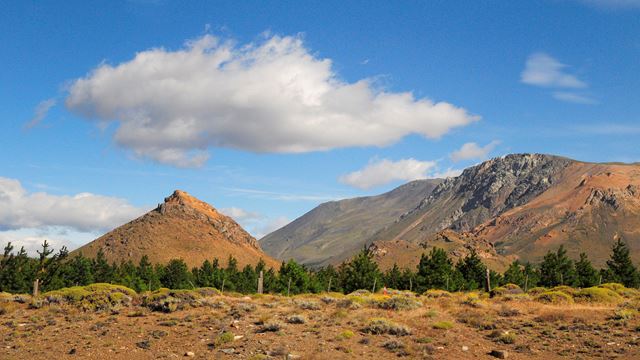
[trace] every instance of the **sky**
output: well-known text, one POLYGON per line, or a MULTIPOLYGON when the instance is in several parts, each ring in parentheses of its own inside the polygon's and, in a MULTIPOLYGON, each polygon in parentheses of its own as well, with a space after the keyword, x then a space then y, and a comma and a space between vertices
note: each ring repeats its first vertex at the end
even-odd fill
POLYGON ((511 153, 549 153, 592 162, 640 162, 640 0, 440 1, 405 1, 383 2, 353 1, 192 1, 148 0, 112 1, 23 1, 1 2, 0 24, 0 246, 9 242, 33 252, 45 238, 57 248, 64 246, 73 249, 151 209, 177 188, 188 192, 233 217, 257 239, 291 221, 325 201, 378 194, 415 179, 455 176, 463 169, 493 157, 511 153))

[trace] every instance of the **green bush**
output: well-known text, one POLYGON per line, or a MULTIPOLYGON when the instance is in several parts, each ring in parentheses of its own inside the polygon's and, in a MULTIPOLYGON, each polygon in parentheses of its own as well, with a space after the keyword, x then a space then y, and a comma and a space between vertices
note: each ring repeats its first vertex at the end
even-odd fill
POLYGON ((557 286, 550 289, 550 291, 553 291, 562 292, 571 296, 572 296, 577 293, 578 289, 565 285, 559 285, 561 286, 557 286))
POLYGON ((416 309, 422 306, 422 303, 416 299, 405 296, 391 296, 393 297, 381 296, 377 296, 373 296, 369 299, 367 299, 367 304, 373 307, 388 310, 411 310, 416 309))
POLYGON ((118 306, 129 306, 137 295, 135 291, 129 288, 122 286, 103 283, 98 283, 89 285, 64 288, 42 294, 43 304, 62 303, 66 303, 74 305, 86 310, 108 310, 118 306))
POLYGON ((491 290, 490 295, 491 297, 521 294, 525 292, 518 286, 518 285, 510 283, 500 287, 497 287, 491 290))
POLYGON ((575 293, 574 298, 577 301, 583 302, 600 303, 615 303, 621 301, 622 297, 616 292, 610 289, 601 287, 591 287, 589 288, 582 289, 575 293))
POLYGON ((370 333, 375 335, 386 334, 401 336, 409 335, 411 332, 409 328, 403 325, 394 322, 384 318, 374 318, 369 321, 367 326, 363 330, 364 333, 370 333))
POLYGON ((423 293, 423 295, 429 298, 448 298, 452 296, 451 293, 445 290, 430 289, 423 293))
POLYGON ((448 321, 440 321, 435 323, 431 326, 435 329, 442 330, 447 330, 453 328, 453 323, 452 323, 448 321))
POLYGON ((547 291, 535 296, 535 300, 539 302, 551 304, 564 304, 573 303, 573 299, 571 295, 565 293, 560 291, 547 291))
POLYGON ((538 295, 547 291, 548 291, 548 289, 544 287, 535 287, 531 289, 529 289, 527 293, 533 296, 538 295))

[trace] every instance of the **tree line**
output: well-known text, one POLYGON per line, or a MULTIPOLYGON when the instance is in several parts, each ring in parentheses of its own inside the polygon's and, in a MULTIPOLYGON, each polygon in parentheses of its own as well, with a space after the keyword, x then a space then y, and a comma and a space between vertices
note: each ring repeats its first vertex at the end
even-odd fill
MULTIPOLYGON (((81 253, 71 258, 65 246, 55 254, 46 240, 35 257, 30 257, 23 247, 15 252, 12 244, 8 243, 0 260, 0 291, 15 293, 32 293, 35 279, 39 281, 40 291, 48 291, 66 287, 87 285, 93 283, 109 283, 123 285, 140 292, 161 288, 182 289, 209 287, 247 294, 257 292, 258 277, 262 271, 264 292, 287 294, 314 293, 329 291, 348 293, 360 289, 375 291, 383 287, 421 292, 431 289, 440 289, 450 291, 473 290, 483 288, 487 275, 487 267, 474 250, 454 263, 444 249, 436 248, 422 255, 418 265, 414 270, 395 265, 387 271, 381 271, 366 247, 350 260, 337 267, 329 266, 316 270, 311 270, 293 260, 282 262, 280 269, 266 268, 265 262, 261 260, 254 266, 249 265, 239 268, 237 260, 231 256, 223 267, 218 259, 206 260, 201 266, 189 269, 183 259, 175 259, 165 264, 152 264, 146 255, 136 264, 131 261, 110 264, 100 250, 95 258, 86 258, 81 253)), ((628 246, 619 239, 613 247, 605 268, 596 269, 583 252, 576 261, 569 258, 563 246, 547 253, 539 264, 512 262, 504 273, 489 271, 490 282, 495 286, 512 283, 525 289, 537 286, 551 287, 562 285, 577 287, 589 287, 605 282, 615 282, 636 288, 640 287, 640 273, 631 260, 628 246)))

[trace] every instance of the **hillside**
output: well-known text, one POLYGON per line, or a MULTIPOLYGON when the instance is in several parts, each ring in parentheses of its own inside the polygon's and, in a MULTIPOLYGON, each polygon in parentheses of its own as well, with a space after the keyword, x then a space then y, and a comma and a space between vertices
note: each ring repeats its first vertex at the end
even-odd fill
POLYGON ((562 244, 567 248, 570 256, 577 258, 580 252, 586 252, 597 266, 603 266, 610 253, 611 244, 620 236, 628 242, 635 260, 640 258, 640 171, 639 165, 585 163, 555 156, 535 154, 515 154, 491 160, 465 170, 461 176, 447 180, 422 201, 418 207, 372 237, 376 241, 404 241, 428 248, 432 236, 444 230, 451 230, 493 245, 497 254, 519 258, 525 261, 539 261, 548 250, 554 250, 562 244))
POLYGON ((219 212, 208 204, 199 200, 180 190, 176 190, 173 194, 165 199, 157 208, 126 224, 121 226, 76 250, 72 254, 81 253, 85 256, 94 257, 101 248, 108 260, 117 262, 129 260, 137 262, 143 255, 147 255, 152 263, 165 263, 174 258, 183 258, 189 266, 200 266, 204 260, 218 258, 222 265, 226 265, 229 255, 235 256, 240 266, 257 263, 261 257, 270 267, 279 267, 279 262, 262 252, 257 241, 231 218, 219 212))
POLYGON ((428 195, 443 180, 437 179, 429 180, 416 180, 381 195, 328 202, 320 205, 284 227, 266 236, 260 240, 260 244, 267 253, 277 258, 284 259, 292 258, 308 265, 321 266, 345 260, 362 248, 370 237, 385 226, 389 225, 398 217, 416 207, 421 199, 428 195))
POLYGON ((386 194, 375 197, 323 204, 284 228, 265 237, 265 248, 274 255, 285 255, 307 264, 337 263, 366 244, 372 244, 378 260, 384 269, 395 262, 409 266, 416 264, 421 254, 435 246, 444 247, 454 258, 465 255, 473 247, 493 268, 500 269, 514 259, 537 262, 549 250, 554 250, 563 243, 571 257, 585 251, 597 266, 602 266, 608 258, 611 246, 616 239, 621 238, 628 242, 634 259, 640 261, 640 165, 614 163, 598 164, 581 162, 558 156, 538 154, 512 154, 487 161, 467 169, 458 177, 446 179, 433 188, 434 182, 423 188, 407 192, 404 186, 386 194), (395 208, 396 220, 390 220, 388 208, 395 208), (402 202, 394 202, 393 192, 402 194, 402 202), (361 204, 346 208, 343 204, 361 204), (400 211, 401 206, 406 206, 409 211, 400 211))

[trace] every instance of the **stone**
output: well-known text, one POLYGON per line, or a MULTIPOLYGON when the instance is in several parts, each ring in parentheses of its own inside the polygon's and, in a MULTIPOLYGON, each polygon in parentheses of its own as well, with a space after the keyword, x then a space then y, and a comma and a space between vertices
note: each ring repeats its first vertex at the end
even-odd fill
POLYGON ((185 353, 184 356, 187 357, 195 357, 195 353, 191 351, 189 351, 185 353))
POLYGON ((493 350, 488 354, 491 356, 495 357, 499 359, 507 359, 508 355, 508 354, 506 351, 502 350, 493 350))
POLYGON ((465 352, 469 350, 469 347, 467 346, 462 346, 462 351, 466 351, 465 352))

